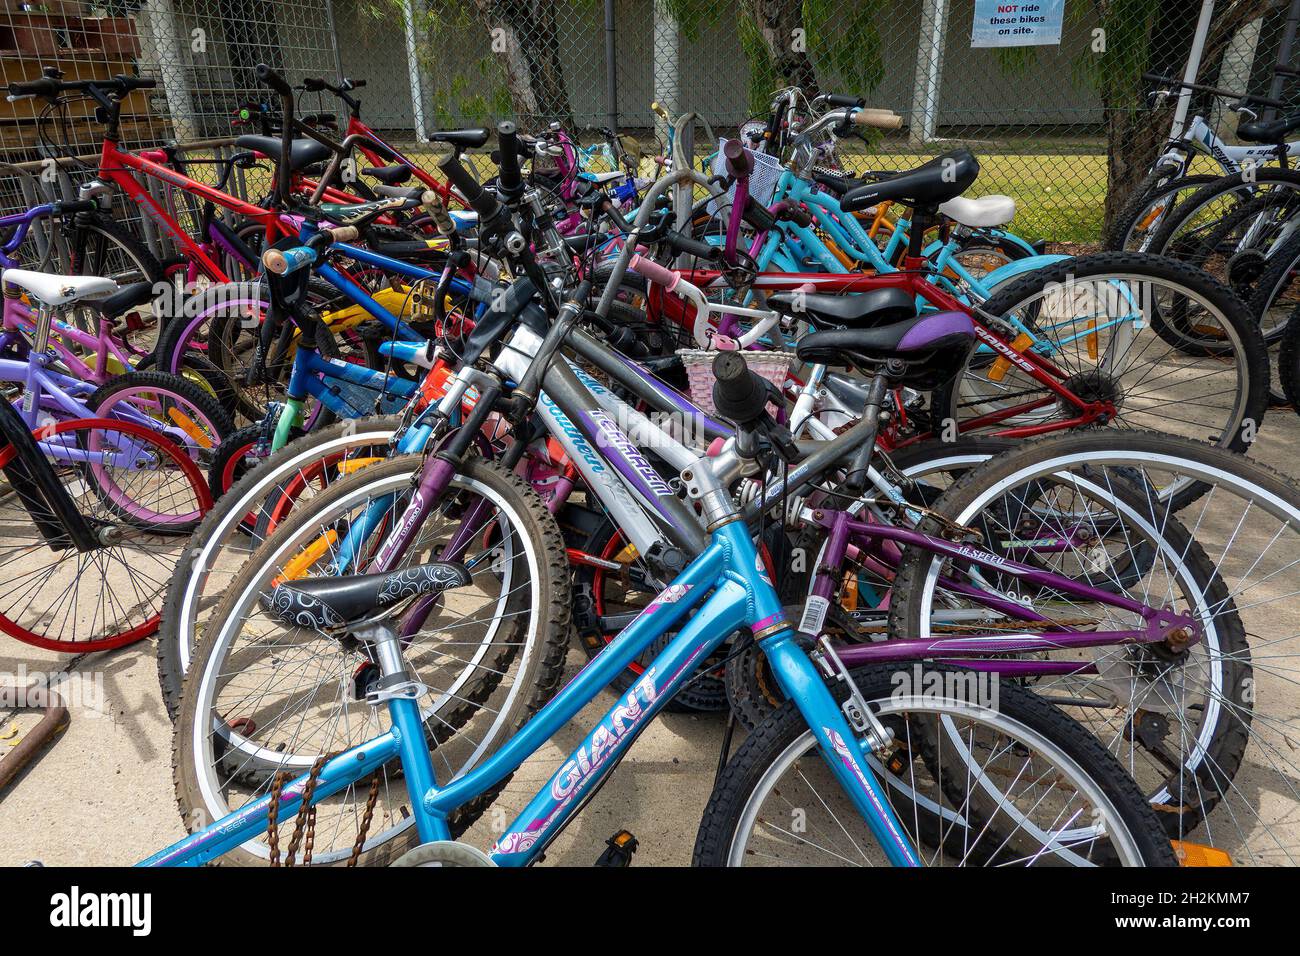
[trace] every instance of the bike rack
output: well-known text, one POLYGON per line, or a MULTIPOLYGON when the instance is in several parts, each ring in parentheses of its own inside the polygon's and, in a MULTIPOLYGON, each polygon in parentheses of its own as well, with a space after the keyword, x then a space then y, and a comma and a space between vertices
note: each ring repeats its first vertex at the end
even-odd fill
POLYGON ((68 724, 68 711, 54 690, 47 688, 21 688, 16 685, 0 685, 0 700, 13 700, 21 694, 31 694, 45 698, 45 703, 15 704, 13 710, 43 710, 43 718, 9 753, 0 758, 0 794, 4 791, 23 769, 33 762, 68 724))

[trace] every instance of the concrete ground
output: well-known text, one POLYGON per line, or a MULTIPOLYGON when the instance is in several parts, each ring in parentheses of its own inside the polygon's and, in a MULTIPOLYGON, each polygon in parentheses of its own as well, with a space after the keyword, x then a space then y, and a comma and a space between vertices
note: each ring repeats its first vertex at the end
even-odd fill
MULTIPOLYGON (((152 640, 120 650, 77 659, 74 672, 102 681, 102 702, 74 706, 68 730, 0 796, 0 865, 17 865, 36 858, 49 865, 127 865, 184 835, 172 785, 172 727, 160 699, 152 640)), ((668 714, 648 729, 614 776, 547 855, 549 864, 587 865, 597 860, 608 838, 622 827, 633 831, 641 842, 636 864, 682 865, 689 863, 698 823, 710 791, 724 724, 722 716, 668 714)), ((1293 854, 1300 843, 1300 809, 1295 800, 1300 694, 1292 666, 1283 662, 1272 670, 1260 666, 1260 701, 1267 699, 1271 738, 1277 741, 1276 751, 1257 756, 1238 779, 1254 800, 1267 807, 1284 854, 1293 854)), ((552 772, 558 760, 581 740, 579 725, 571 725, 520 770, 498 803, 502 811, 487 814, 468 839, 483 848, 552 772)), ((1254 456, 1286 474, 1293 474, 1300 457, 1300 420, 1289 410, 1273 410, 1265 423, 1254 456)), ((1248 631, 1294 645, 1300 632, 1300 589, 1286 601, 1270 604, 1263 620, 1246 610, 1248 631)), ((66 658, 0 638, 0 676, 65 668, 66 658)), ((0 722, 0 754, 36 722, 28 714, 0 722)), ((581 715, 580 726, 590 728, 613 699, 607 695, 581 715)), ((569 653, 568 676, 582 663, 580 651, 569 653)))

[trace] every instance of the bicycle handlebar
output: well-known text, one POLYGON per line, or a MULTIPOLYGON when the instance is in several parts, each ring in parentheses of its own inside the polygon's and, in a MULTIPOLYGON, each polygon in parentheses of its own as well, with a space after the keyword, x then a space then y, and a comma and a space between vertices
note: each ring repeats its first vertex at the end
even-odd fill
POLYGON ((715 357, 712 368, 715 379, 712 392, 713 401, 719 415, 741 426, 752 424, 765 418, 767 414, 766 407, 770 397, 766 380, 750 369, 741 353, 736 351, 722 351, 715 357))
POLYGON ((124 96, 136 90, 157 88, 157 80, 153 78, 128 76, 123 74, 119 74, 107 80, 80 80, 66 81, 56 77, 48 76, 33 80, 10 82, 7 87, 9 92, 7 99, 11 102, 32 97, 41 96, 52 99, 62 92, 86 92, 117 93, 124 96))
POLYGON ((447 178, 465 198, 468 203, 479 214, 481 222, 486 222, 496 216, 501 207, 496 197, 486 191, 471 172, 461 163, 458 152, 453 152, 440 162, 439 167, 447 178))
POLYGON ((292 89, 290 85, 278 71, 266 64, 257 64, 256 71, 257 80, 284 97, 292 97, 292 89))
POLYGON ((499 168, 499 179, 502 195, 507 201, 520 195, 524 189, 520 165, 520 147, 519 136, 516 124, 507 120, 499 123, 497 128, 500 153, 499 168))
POLYGON ((902 124, 902 117, 892 111, 883 109, 858 109, 851 115, 851 124, 862 127, 872 127, 882 129, 899 129, 902 124))
POLYGON ((1284 108, 1285 104, 1278 100, 1264 96, 1252 94, 1243 94, 1217 87, 1197 83, 1187 82, 1155 73, 1144 73, 1141 78, 1147 82, 1164 84, 1192 91, 1208 93, 1225 98, 1254 103, 1275 108, 1284 108))
POLYGON ((751 154, 745 148, 739 139, 729 139, 724 143, 723 150, 727 172, 738 180, 751 175, 754 167, 754 162, 751 154))
POLYGON ((267 272, 281 276, 289 275, 317 261, 327 248, 337 242, 352 242, 358 238, 359 232, 356 227, 347 226, 322 229, 308 240, 304 245, 283 250, 273 248, 265 251, 260 259, 267 272))

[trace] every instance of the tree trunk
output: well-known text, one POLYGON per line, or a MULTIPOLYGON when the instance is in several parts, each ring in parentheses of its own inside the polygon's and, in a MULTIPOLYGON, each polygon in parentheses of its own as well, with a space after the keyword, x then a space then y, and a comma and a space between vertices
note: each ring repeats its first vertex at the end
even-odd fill
POLYGON ((816 75, 812 62, 806 51, 807 36, 803 20, 802 0, 743 0, 742 6, 755 22, 776 72, 787 84, 801 87, 810 99, 820 92, 816 75))
POLYGON ((502 58, 508 87, 516 113, 545 121, 557 120, 566 124, 572 124, 572 111, 565 84, 556 13, 556 0, 474 0, 480 16, 492 32, 492 51, 502 58))

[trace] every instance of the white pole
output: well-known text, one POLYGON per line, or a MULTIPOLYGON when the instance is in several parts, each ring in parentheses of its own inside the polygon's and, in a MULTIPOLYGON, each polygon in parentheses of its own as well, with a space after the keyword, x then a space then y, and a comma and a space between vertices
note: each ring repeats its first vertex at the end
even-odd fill
POLYGON ((406 52, 409 84, 415 134, 418 142, 429 142, 424 112, 424 102, 422 74, 417 51, 417 39, 414 6, 414 0, 406 0, 403 6, 406 52))
MULTIPOLYGON (((1183 78, 1185 83, 1194 83, 1196 80, 1215 5, 1215 0, 1203 0, 1202 6, 1183 78)), ((1170 139, 1175 140, 1181 137, 1189 108, 1192 90, 1183 89, 1180 94, 1171 128, 1170 139)))
POLYGON ((948 7, 949 0, 925 0, 922 12, 920 42, 919 42, 909 130, 909 142, 913 145, 922 145, 934 139, 937 128, 937 115, 948 7))
POLYGON ((168 108, 175 140, 182 142, 198 138, 194 123, 195 113, 184 66, 186 59, 183 54, 189 44, 183 41, 179 35, 171 0, 146 0, 140 11, 146 29, 142 33, 142 59, 159 74, 168 108))

